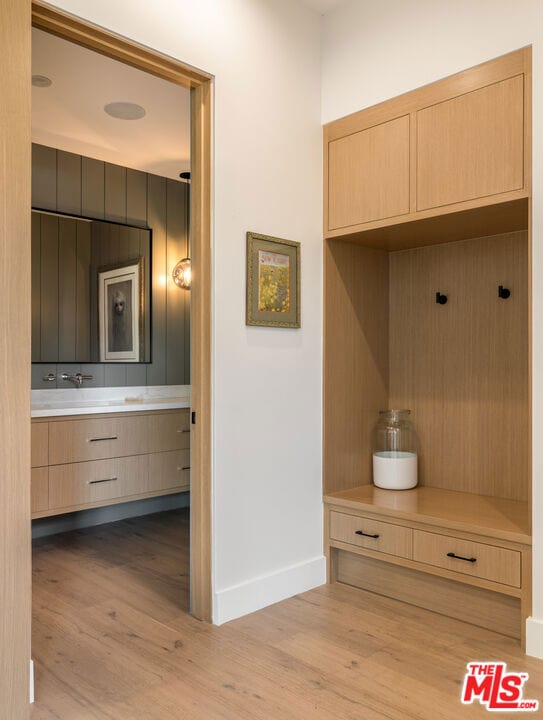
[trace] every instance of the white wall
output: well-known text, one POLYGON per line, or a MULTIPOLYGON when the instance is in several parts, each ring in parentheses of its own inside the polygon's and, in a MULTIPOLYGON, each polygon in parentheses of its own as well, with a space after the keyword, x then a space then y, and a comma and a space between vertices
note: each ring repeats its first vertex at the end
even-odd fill
POLYGON ((322 108, 323 122, 327 122, 523 46, 533 44, 533 402, 533 553, 534 567, 533 590, 533 618, 528 623, 528 652, 543 658, 543 442, 543 295, 543 5, 540 0, 416 0, 380 0, 376 2, 352 0, 324 17, 322 108))
POLYGON ((322 330, 320 62, 320 17, 290 0, 115 0, 56 0, 56 6, 207 71, 215 75, 214 386, 214 617, 218 623, 323 582, 321 474, 321 359, 322 330), (302 330, 249 329, 245 325, 245 233, 248 229, 302 242, 302 330))

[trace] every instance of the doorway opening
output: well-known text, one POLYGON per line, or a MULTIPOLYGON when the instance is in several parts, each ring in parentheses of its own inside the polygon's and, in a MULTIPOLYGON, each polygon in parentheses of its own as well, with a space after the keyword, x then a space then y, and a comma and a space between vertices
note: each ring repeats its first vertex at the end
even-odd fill
MULTIPOLYGON (((190 367, 191 402, 186 414, 186 424, 165 432, 184 433, 190 431, 190 475, 191 479, 190 524, 190 551, 183 560, 188 571, 190 567, 190 612, 198 619, 211 621, 211 356, 211 276, 212 100, 212 79, 209 75, 54 9, 33 2, 32 9, 32 24, 36 31, 47 33, 185 89, 190 93, 190 186, 182 180, 165 177, 157 168, 144 178, 145 173, 142 169, 124 175, 132 179, 136 195, 153 188, 155 199, 159 198, 159 186, 170 189, 173 209, 177 196, 185 198, 186 223, 190 214, 190 252, 180 252, 182 241, 177 242, 174 258, 166 256, 164 280, 167 285, 171 279, 171 267, 185 255, 191 255, 192 277, 190 296, 190 356, 180 356, 179 361, 190 367)), ((78 237, 76 216, 85 224, 89 219, 82 209, 59 207, 41 207, 42 214, 34 223, 69 226, 78 237)), ((55 149, 55 170, 58 176, 58 153, 74 165, 76 180, 79 167, 79 183, 83 181, 83 166, 96 170, 96 159, 79 152, 79 165, 74 158, 78 153, 55 149)), ((61 368, 65 360, 59 356, 49 372, 76 377, 81 374, 84 388, 86 363, 80 362, 78 368, 61 368)), ((125 222, 118 231, 110 227, 96 230, 96 234, 129 233, 145 224, 153 231, 149 218, 130 226, 128 208, 125 222)), ((140 359, 149 362, 153 356, 146 355, 145 336, 151 349, 153 327, 142 323, 139 327, 143 336, 140 359)), ((180 301, 187 291, 174 286, 171 297, 173 305, 181 306, 188 321, 188 303, 180 301)), ((153 306, 153 280, 160 282, 159 271, 151 266, 149 275, 148 306, 153 306)), ((182 510, 174 509, 170 515, 171 521, 185 526, 185 538, 189 537, 189 528, 182 510)), ((136 207, 136 200, 129 200, 127 181, 119 193, 124 206, 136 207)), ((146 523, 151 543, 155 541, 157 529, 150 517, 142 521, 142 526, 146 523)), ((166 433, 155 432, 162 462, 170 452, 159 446, 166 433)), ((145 443, 153 433, 148 425, 140 430, 145 443)), ((67 196, 75 196, 70 179, 64 186, 67 196)), ((126 362, 124 373, 143 373, 126 362)), ((40 364, 33 376, 48 377, 40 364)), ((138 241, 141 257, 146 240, 140 237, 138 241)), ((184 220, 172 215, 172 224, 183 224, 184 220)), ((178 380, 174 384, 185 385, 172 370, 172 378, 178 380)), ((95 487, 99 484, 93 477, 85 482, 95 487)), ((111 265, 122 265, 125 260, 118 258, 111 265)), ((38 149, 37 154, 47 155, 50 150, 38 149)), ((104 413, 92 419, 107 421, 104 413)), ((125 520, 129 531, 135 521, 125 520)), ((104 439, 111 440, 117 431, 113 431, 104 439)), ((174 542, 170 550, 176 553, 179 549, 174 542)), ((187 171, 187 167, 178 167, 178 174, 187 171)), ((159 410, 159 415, 163 420, 168 414, 159 410)), ((166 472, 167 468, 160 466, 157 473, 166 472)), ((40 362, 52 362, 53 358, 43 358, 40 362)), ((118 482, 117 476, 103 479, 118 482)), ((41 276, 48 277, 46 269, 40 271, 41 276)), ((144 284, 145 270, 141 270, 141 277, 144 284)), ((138 456, 151 455, 140 450, 138 456)), ((185 369, 183 380, 189 377, 185 369)), ((155 496, 169 493, 154 492, 155 496)), ((83 465, 86 459, 76 461, 83 465)), ((131 552, 127 544, 124 551, 131 552)), ((99 187, 95 201, 101 192, 99 187)))

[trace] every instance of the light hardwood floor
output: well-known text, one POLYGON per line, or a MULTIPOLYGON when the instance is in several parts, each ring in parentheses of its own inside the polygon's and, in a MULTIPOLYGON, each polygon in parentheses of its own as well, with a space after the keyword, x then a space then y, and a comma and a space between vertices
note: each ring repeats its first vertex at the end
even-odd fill
MULTIPOLYGON (((458 699, 467 661, 504 660, 511 670, 531 673, 523 695, 543 701, 543 662, 525 657, 514 640, 398 602, 338 584, 313 590, 221 627, 201 623, 188 615, 188 511, 175 511, 42 539, 34 545, 34 600, 33 655, 36 665, 36 700, 30 720, 295 720, 452 720, 489 717, 481 705, 462 706, 458 699)), ((500 713, 501 718, 519 717, 512 713, 500 713)))

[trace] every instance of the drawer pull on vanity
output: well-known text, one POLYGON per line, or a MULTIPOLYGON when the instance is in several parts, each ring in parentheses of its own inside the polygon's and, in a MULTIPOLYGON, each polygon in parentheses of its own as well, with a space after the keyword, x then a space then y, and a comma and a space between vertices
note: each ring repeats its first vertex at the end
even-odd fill
POLYGON ((90 438, 86 441, 91 442, 96 442, 112 440, 117 440, 119 436, 108 436, 106 437, 90 438))
POLYGON ((177 429, 176 433, 177 432, 179 434, 190 433, 190 429, 177 429))
POLYGON ((379 538, 381 536, 378 534, 370 534, 366 533, 361 530, 357 530, 356 529, 355 534, 363 536, 368 537, 375 539, 379 538))
POLYGON ((186 466, 182 467, 181 466, 176 468, 178 469, 176 470, 181 471, 190 470, 190 466, 186 466))
POLYGON ((448 557, 472 563, 475 563, 477 559, 473 557, 469 558, 457 555, 453 552, 449 552, 448 554, 447 552, 447 557, 448 557))
POLYGON ((112 478, 107 478, 103 479, 95 480, 88 481, 88 484, 97 484, 115 481, 119 478, 116 477, 110 477, 112 478))

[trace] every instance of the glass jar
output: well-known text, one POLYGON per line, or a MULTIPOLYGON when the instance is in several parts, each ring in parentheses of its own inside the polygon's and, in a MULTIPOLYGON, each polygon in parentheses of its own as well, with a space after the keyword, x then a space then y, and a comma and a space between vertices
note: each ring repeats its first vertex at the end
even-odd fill
POLYGON ((388 410, 379 412, 379 418, 374 428, 373 435, 373 481, 376 486, 381 488, 398 490, 414 488, 417 484, 418 457, 417 455, 418 441, 414 427, 410 419, 410 410, 388 410))

